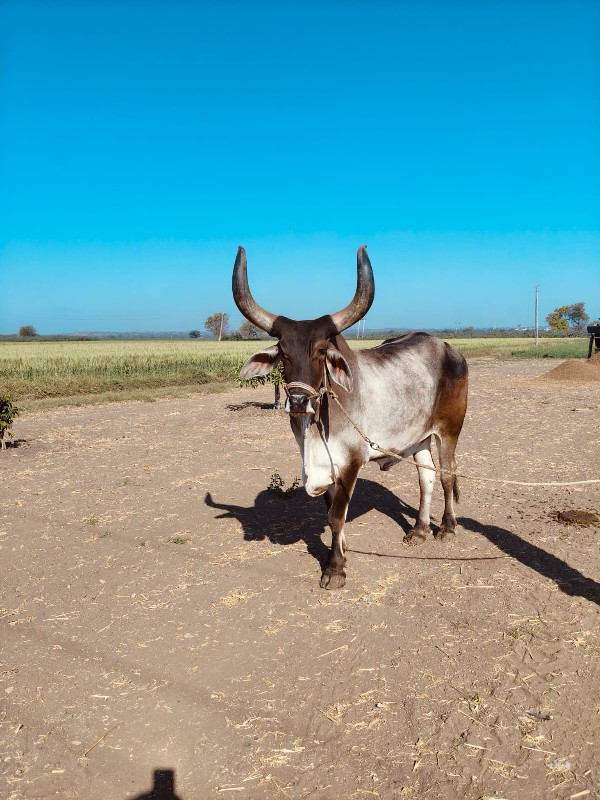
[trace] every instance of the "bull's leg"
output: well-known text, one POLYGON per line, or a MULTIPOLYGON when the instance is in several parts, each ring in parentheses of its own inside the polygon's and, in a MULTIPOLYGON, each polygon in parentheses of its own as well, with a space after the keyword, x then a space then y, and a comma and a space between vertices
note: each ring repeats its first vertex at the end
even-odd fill
POLYGON ((280 397, 280 385, 279 383, 275 383, 275 391, 274 404, 273 408, 275 409, 279 409, 281 408, 280 397))
POLYGON ((435 471, 426 467, 433 467, 434 465, 431 453, 431 437, 429 437, 420 444, 418 449, 414 452, 413 457, 418 466, 418 472, 420 492, 420 500, 418 516, 414 527, 404 538, 405 542, 411 544, 420 544, 426 540, 427 535, 431 533, 430 522, 430 514, 431 502, 435 480, 435 471))
POLYGON ((436 538, 442 541, 452 539, 455 535, 456 518, 454 511, 454 499, 458 499, 458 487, 455 475, 449 474, 456 470, 455 453, 457 437, 445 435, 437 437, 437 441, 441 472, 440 478, 443 486, 445 504, 441 527, 436 538))
POLYGON ((346 564, 346 542, 344 528, 348 506, 353 492, 360 467, 360 464, 351 462, 340 474, 336 481, 332 498, 329 490, 325 496, 329 508, 328 515, 328 520, 332 533, 332 544, 329 559, 320 581, 320 587, 330 589, 338 589, 344 586, 346 578, 344 568, 346 564))
POLYGON ((327 491, 323 496, 327 507, 328 513, 332 505, 335 493, 335 484, 332 484, 327 491))

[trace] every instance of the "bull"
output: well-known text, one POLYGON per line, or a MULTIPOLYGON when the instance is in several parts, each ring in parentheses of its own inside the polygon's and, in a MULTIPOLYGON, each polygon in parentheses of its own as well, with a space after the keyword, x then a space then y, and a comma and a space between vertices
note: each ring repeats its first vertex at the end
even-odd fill
POLYGON ((417 466, 420 494, 419 509, 415 525, 403 538, 408 545, 422 543, 431 532, 430 511, 435 478, 434 464, 431 452, 432 440, 436 440, 444 498, 444 513, 436 538, 442 542, 454 537, 456 524, 454 501, 459 495, 455 473, 455 451, 467 408, 468 370, 464 356, 446 343, 425 333, 412 333, 388 339, 374 348, 352 351, 341 334, 367 313, 374 299, 374 276, 365 244, 357 252, 357 287, 353 299, 343 310, 312 320, 294 320, 267 311, 254 300, 248 286, 246 252, 239 246, 233 271, 232 286, 236 306, 247 319, 276 339, 277 343, 252 355, 240 372, 243 379, 267 375, 279 360, 283 362, 287 400, 285 406, 302 459, 302 481, 309 496, 324 496, 332 535, 331 551, 319 585, 332 590, 345 586, 346 549, 345 520, 360 469, 370 461, 378 462, 381 469, 388 469, 402 457, 412 456, 417 466))

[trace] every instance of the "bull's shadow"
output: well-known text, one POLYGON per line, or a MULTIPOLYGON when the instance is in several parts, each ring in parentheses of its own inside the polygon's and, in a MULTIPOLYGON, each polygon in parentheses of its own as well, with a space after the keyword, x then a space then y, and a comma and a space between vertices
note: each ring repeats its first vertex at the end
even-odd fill
POLYGON ((589 601, 600 605, 600 584, 584 575, 566 562, 536 545, 522 538, 509 530, 492 525, 486 525, 469 518, 458 518, 459 525, 470 531, 484 536, 488 541, 513 558, 541 575, 554 581, 560 590, 567 595, 575 597, 579 596, 589 601))
POLYGON ((247 409, 273 410, 273 402, 270 403, 266 402, 246 401, 241 403, 233 404, 233 403, 226 405, 226 408, 231 411, 243 411, 247 409))
MULTIPOLYGON (((241 523, 246 541, 261 541, 267 538, 274 544, 287 545, 303 541, 308 551, 324 569, 330 550, 320 539, 325 530, 327 513, 325 502, 322 498, 310 498, 301 488, 293 497, 279 495, 269 490, 264 490, 258 494, 253 505, 249 507, 215 502, 210 492, 205 495, 205 502, 209 507, 224 510, 216 518, 235 518, 241 523)), ((414 526, 406 518, 416 519, 417 511, 379 483, 359 478, 348 509, 347 521, 351 522, 372 510, 385 514, 398 524, 405 534, 414 526)))
MULTIPOLYGON (((253 506, 248 507, 217 503, 208 492, 204 501, 209 507, 224 510, 215 518, 236 518, 241 523, 246 541, 260 541, 267 538, 275 544, 286 545, 304 541, 308 551, 324 569, 330 552, 321 539, 326 523, 326 507, 322 498, 309 498, 302 489, 293 497, 280 497, 267 489, 257 495, 253 506)), ((567 595, 581 597, 600 606, 600 585, 577 570, 561 559, 507 529, 463 517, 458 520, 460 526, 483 537, 512 558, 556 583, 559 589, 567 595)), ((412 527, 410 520, 416 519, 417 512, 381 484, 365 479, 358 479, 346 518, 350 522, 374 509, 390 517, 406 534, 412 527)), ((441 547, 439 556, 423 556, 427 560, 463 560, 474 561, 502 558, 498 555, 471 556, 451 555, 441 547)), ((393 558, 422 558, 411 550, 409 555, 391 554, 369 551, 356 551, 368 555, 393 558)), ((349 552, 353 551, 351 540, 349 552)))

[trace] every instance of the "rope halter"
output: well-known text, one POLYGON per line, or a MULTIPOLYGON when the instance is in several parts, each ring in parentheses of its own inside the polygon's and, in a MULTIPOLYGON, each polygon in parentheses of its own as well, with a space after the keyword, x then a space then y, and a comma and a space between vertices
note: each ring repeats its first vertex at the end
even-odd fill
POLYGON ((314 414, 316 423, 320 421, 321 403, 324 394, 333 393, 327 386, 327 370, 324 364, 322 383, 320 388, 316 389, 311 385, 298 381, 291 382, 282 384, 288 400, 290 400, 292 392, 289 389, 299 389, 303 391, 308 401, 315 400, 315 409, 314 414))

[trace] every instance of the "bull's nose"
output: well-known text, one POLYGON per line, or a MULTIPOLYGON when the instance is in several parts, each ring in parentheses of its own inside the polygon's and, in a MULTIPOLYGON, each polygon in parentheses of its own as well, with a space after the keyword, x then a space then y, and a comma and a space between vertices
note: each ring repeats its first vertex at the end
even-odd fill
POLYGON ((296 414, 314 413, 314 408, 308 396, 304 394, 290 394, 286 405, 286 409, 289 413, 296 414))

